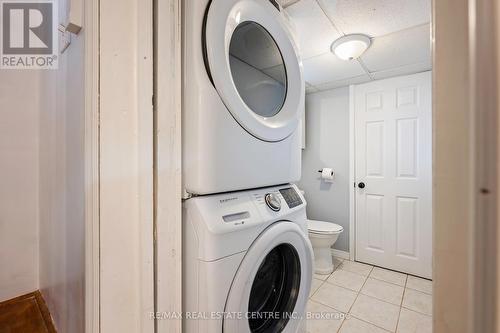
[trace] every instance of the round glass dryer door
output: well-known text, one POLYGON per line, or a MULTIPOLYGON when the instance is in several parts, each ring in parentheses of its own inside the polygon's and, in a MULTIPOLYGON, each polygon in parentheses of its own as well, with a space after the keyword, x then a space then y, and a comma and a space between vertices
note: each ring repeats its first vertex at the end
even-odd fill
POLYGON ((229 49, 229 59, 231 72, 234 84, 240 96, 250 110, 263 117, 271 117, 276 115, 281 109, 285 100, 286 95, 287 83, 286 71, 281 53, 272 36, 261 26, 254 22, 245 22, 239 24, 234 31, 231 38, 229 49))
POLYGON ((223 319, 223 332, 269 333, 286 331, 295 332, 300 325, 304 315, 312 278, 312 249, 308 239, 298 225, 292 222, 282 221, 274 224, 265 230, 254 242, 245 255, 235 276, 228 295, 224 312, 228 314, 239 314, 223 319))
POLYGON ((205 27, 205 39, 206 63, 214 85, 223 102, 234 118, 247 132, 264 141, 280 141, 292 134, 296 129, 301 115, 305 90, 301 66, 297 51, 286 23, 277 9, 267 0, 216 0, 211 3, 207 13, 205 27))

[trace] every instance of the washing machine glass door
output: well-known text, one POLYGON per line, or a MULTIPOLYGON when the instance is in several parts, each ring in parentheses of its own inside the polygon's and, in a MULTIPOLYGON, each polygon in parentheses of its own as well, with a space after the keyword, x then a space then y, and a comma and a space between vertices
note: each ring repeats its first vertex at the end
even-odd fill
POLYGON ((263 232, 247 252, 236 274, 227 299, 225 311, 226 317, 223 322, 224 332, 280 332, 286 329, 293 333, 301 323, 310 290, 312 275, 312 250, 309 242, 296 223, 289 222, 277 222, 263 232))
POLYGON ((207 69, 222 100, 237 122, 251 134, 264 141, 279 141, 289 136, 297 128, 303 103, 305 91, 301 65, 293 39, 284 19, 277 9, 267 0, 213 0, 207 11, 205 26, 205 57, 207 69))

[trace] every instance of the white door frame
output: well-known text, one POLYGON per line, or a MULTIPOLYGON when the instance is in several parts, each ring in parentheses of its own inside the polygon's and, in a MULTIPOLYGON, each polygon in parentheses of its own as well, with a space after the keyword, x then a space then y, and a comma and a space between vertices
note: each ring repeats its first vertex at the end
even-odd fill
POLYGON ((99 104, 99 0, 84 1, 84 21, 85 33, 84 37, 85 59, 85 81, 84 85, 85 89, 84 139, 85 181, 85 253, 85 333, 100 333, 100 282, 99 232, 99 104))
POLYGON ((181 0, 131 1, 122 4, 118 14, 110 2, 91 0, 84 4, 85 63, 85 333, 96 333, 123 326, 130 332, 181 332, 181 320, 153 320, 148 311, 181 311, 181 136, 181 0), (116 180, 121 186, 111 186, 110 171, 114 168, 122 172, 125 168, 129 173, 126 178, 116 180), (138 233, 129 232, 113 238, 113 230, 124 224, 138 233), (126 244, 134 247, 128 253, 133 257, 123 258, 123 251, 126 244), (157 60, 153 65, 153 43, 158 44, 154 55, 157 60), (154 118, 152 100, 153 92, 156 96, 154 118), (123 144, 130 145, 130 152, 119 146, 123 144), (101 267, 103 254, 107 259, 105 267, 101 267), (115 40, 127 35, 131 37, 119 41, 115 40), (108 64, 101 71, 100 63, 108 64), (121 301, 110 301, 114 296, 121 301), (152 70, 157 73, 155 82, 152 70), (123 165, 133 165, 129 169, 123 165), (124 106, 129 106, 125 113, 124 106), (133 19, 131 23, 126 17, 133 19), (158 269, 155 273, 154 264, 158 269))
POLYGON ((434 300, 433 313, 434 331, 462 333, 477 332, 498 332, 498 315, 500 304, 500 285, 495 270, 499 264, 498 244, 499 194, 498 148, 500 144, 498 133, 499 106, 498 91, 500 76, 498 56, 500 49, 499 35, 494 33, 500 24, 500 7, 497 1, 481 0, 433 0, 433 13, 432 40, 436 41, 433 50, 433 65, 434 156, 433 187, 434 213, 434 300))
POLYGON ((349 256, 351 261, 355 260, 356 237, 355 226, 356 209, 355 202, 355 189, 354 185, 356 180, 355 169, 355 108, 354 101, 355 85, 350 85, 349 88, 349 184, 349 232, 349 256))
POLYGON ((180 313, 182 309, 182 190, 181 177, 182 173, 181 136, 181 110, 182 86, 181 77, 182 73, 181 60, 181 0, 157 0, 155 4, 156 19, 155 82, 155 160, 155 232, 156 236, 155 253, 156 274, 155 278, 156 288, 156 296, 155 309, 160 315, 157 319, 157 333, 180 333, 182 329, 182 320, 176 319, 161 320, 161 313, 180 313))
POLYGON ((99 293, 100 301, 99 326, 103 333, 112 332, 133 333, 137 332, 154 333, 155 322, 151 316, 154 311, 154 243, 153 239, 154 211, 154 167, 153 84, 153 0, 129 0, 117 2, 112 0, 99 0, 99 189, 100 283, 99 293))

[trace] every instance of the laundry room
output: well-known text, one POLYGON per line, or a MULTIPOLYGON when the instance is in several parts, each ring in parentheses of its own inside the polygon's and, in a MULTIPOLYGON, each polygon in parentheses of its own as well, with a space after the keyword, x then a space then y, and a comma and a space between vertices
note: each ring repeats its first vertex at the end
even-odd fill
POLYGON ((499 170, 500 4, 489 0, 123 0, 0 0, 0 269, 0 333, 484 333, 500 332, 499 170))

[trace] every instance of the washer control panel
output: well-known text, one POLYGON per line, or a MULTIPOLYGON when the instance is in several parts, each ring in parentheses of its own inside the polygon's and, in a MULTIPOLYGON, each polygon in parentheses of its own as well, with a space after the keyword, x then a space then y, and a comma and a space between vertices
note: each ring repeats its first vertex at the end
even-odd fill
POLYGON ((290 209, 295 207, 301 205, 303 202, 300 196, 293 187, 288 187, 290 188, 284 188, 279 190, 285 201, 290 209))
POLYGON ((279 196, 277 194, 273 193, 267 193, 265 196, 265 201, 268 207, 272 210, 276 212, 280 211, 281 209, 281 200, 279 196))

